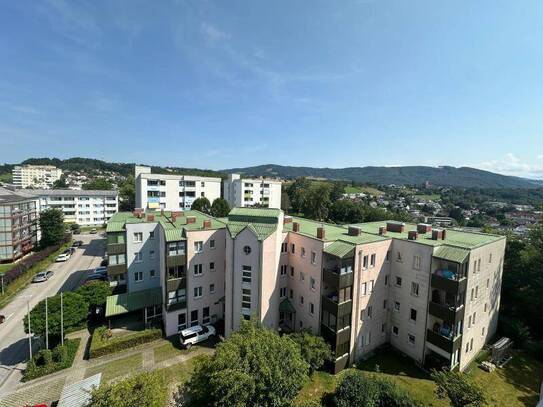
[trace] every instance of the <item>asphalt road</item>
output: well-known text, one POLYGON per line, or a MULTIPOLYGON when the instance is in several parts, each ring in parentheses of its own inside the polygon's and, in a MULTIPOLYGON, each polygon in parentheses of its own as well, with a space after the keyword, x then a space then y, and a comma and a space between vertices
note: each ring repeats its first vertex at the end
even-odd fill
POLYGON ((6 306, 0 310, 0 314, 5 315, 6 321, 0 325, 0 394, 9 391, 10 383, 19 378, 25 362, 29 355, 28 336, 24 331, 23 319, 27 316, 27 303, 29 302, 31 310, 40 301, 61 292, 72 291, 82 284, 89 273, 99 265, 105 252, 105 239, 98 235, 76 235, 75 240, 81 240, 85 243, 78 248, 68 261, 51 264, 48 270, 52 270, 54 274, 48 281, 44 282, 31 284, 23 290, 6 306))

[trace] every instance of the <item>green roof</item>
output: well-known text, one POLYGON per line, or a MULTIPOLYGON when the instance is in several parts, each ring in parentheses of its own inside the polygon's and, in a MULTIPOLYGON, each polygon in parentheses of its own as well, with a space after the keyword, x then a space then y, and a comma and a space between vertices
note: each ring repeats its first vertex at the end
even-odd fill
POLYGON ((354 254, 355 246, 354 244, 341 241, 336 241, 324 248, 324 252, 331 255, 341 258, 350 257, 354 254))
POLYGON ((279 306, 279 310, 280 312, 289 313, 295 313, 296 311, 294 307, 291 303, 288 298, 286 298, 282 300, 279 306))
POLYGON ((149 306, 160 305, 162 304, 162 292, 160 287, 143 290, 134 292, 108 296, 106 303, 106 311, 105 316, 109 317, 122 314, 141 309, 149 306))
POLYGON ((253 232, 257 236, 258 240, 263 240, 265 239, 277 230, 281 210, 273 208, 233 208, 229 214, 228 217, 227 227, 232 237, 236 237, 240 232, 247 228, 253 232))
POLYGON ((470 251, 467 249, 446 245, 437 247, 434 251, 433 256, 437 258, 447 260, 458 263, 462 263, 466 260, 469 255, 470 251))
MULTIPOLYGON (((416 242, 433 246, 440 246, 445 245, 454 246, 467 249, 472 249, 504 239, 504 236, 467 231, 445 228, 446 232, 446 236, 445 240, 433 240, 431 232, 424 234, 419 234, 416 242)), ((354 225, 358 227, 364 232, 370 234, 378 235, 379 227, 386 226, 387 221, 374 222, 362 223, 354 225)), ((417 224, 405 223, 404 233, 387 231, 385 236, 398 239, 408 240, 408 231, 417 230, 417 224)))

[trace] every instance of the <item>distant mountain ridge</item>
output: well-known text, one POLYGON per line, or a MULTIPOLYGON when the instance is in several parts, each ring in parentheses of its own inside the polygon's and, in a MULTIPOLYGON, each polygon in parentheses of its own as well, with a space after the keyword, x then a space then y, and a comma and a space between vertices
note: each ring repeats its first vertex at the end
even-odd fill
POLYGON ((503 175, 468 167, 461 167, 443 166, 439 167, 417 166, 387 167, 368 166, 364 167, 330 168, 298 167, 268 164, 257 166, 227 169, 220 171, 225 173, 236 172, 251 176, 260 176, 277 177, 291 179, 299 177, 310 177, 350 181, 361 183, 372 183, 384 185, 394 184, 399 185, 415 185, 422 184, 427 181, 436 186, 442 186, 472 188, 537 188, 543 186, 543 181, 539 181, 523 178, 503 175))

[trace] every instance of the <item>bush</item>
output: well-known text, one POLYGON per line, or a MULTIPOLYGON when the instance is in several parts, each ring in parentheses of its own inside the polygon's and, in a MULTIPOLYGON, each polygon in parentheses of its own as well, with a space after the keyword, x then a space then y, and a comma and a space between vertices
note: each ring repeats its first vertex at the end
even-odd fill
POLYGON ((456 407, 470 406, 474 407, 486 405, 486 397, 481 387, 473 381, 470 377, 463 373, 454 371, 439 371, 433 370, 431 375, 433 380, 436 382, 436 396, 440 399, 448 398, 452 406, 456 407))
POLYGON ((327 361, 331 360, 332 356, 330 345, 324 341, 322 337, 314 335, 308 331, 303 331, 288 335, 288 337, 298 344, 300 348, 301 354, 304 359, 310 366, 310 370, 313 371, 321 368, 327 361))
POLYGON ((379 394, 379 400, 378 407, 416 407, 421 405, 420 403, 412 399, 409 393, 395 384, 389 381, 385 380, 378 380, 379 394))
POLYGON ((334 405, 337 407, 350 407, 354 406, 367 407, 375 407, 379 405, 379 385, 373 380, 359 372, 353 372, 345 375, 338 386, 334 398, 334 405))
POLYGON ((90 403, 86 404, 90 407, 121 407, 130 406, 153 407, 162 407, 166 405, 167 397, 167 385, 162 375, 157 372, 145 372, 133 376, 113 384, 103 385, 92 391, 90 403))
POLYGON ((71 367, 80 344, 80 338, 74 339, 66 340, 63 346, 59 345, 52 350, 42 350, 35 355, 28 361, 27 366, 23 374, 23 381, 27 381, 71 367))
POLYGON ((90 358, 97 358, 112 353, 118 352, 135 346, 153 341, 162 337, 162 329, 147 329, 133 334, 116 337, 109 337, 108 332, 110 331, 105 327, 99 327, 93 332, 89 354, 90 358))

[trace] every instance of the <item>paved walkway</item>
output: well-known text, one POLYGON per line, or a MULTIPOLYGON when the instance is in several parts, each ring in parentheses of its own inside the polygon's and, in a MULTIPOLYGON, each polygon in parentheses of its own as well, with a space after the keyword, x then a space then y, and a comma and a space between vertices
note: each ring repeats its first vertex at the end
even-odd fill
MULTIPOLYGON (((50 402, 58 400, 63 386, 74 383, 83 379, 87 370, 91 368, 95 369, 108 364, 113 361, 126 358, 138 354, 142 354, 142 366, 140 370, 149 371, 167 367, 184 362, 201 354, 214 352, 212 348, 200 347, 189 353, 175 356, 155 364, 154 353, 155 347, 168 343, 162 339, 135 347, 129 350, 108 355, 99 358, 87 360, 84 359, 86 347, 90 337, 88 331, 84 330, 69 335, 70 339, 78 337, 82 339, 72 367, 25 383, 6 383, 0 390, 0 407, 30 404, 41 402, 50 402)), ((132 372, 115 378, 116 381, 129 376, 132 372)))

